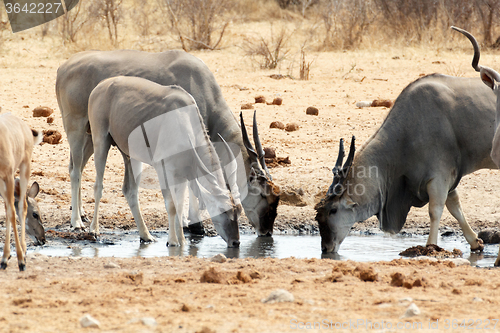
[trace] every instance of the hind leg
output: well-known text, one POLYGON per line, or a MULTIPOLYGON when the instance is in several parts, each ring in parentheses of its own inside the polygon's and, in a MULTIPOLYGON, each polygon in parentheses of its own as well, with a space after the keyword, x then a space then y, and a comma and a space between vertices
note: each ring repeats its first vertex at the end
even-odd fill
POLYGON ((430 226, 430 230, 428 239, 426 244, 428 245, 433 244, 437 245, 437 241, 439 229, 439 225, 440 221, 448 195, 447 193, 448 191, 447 187, 444 181, 439 178, 433 178, 427 185, 427 190, 429 197, 429 206, 430 226))
POLYGON ((457 190, 455 189, 449 193, 446 202, 446 206, 449 211, 458 221, 461 228, 463 232, 464 236, 471 247, 471 251, 475 251, 477 250, 482 251, 484 248, 483 242, 471 228, 467 222, 464 216, 461 206, 457 190))
MULTIPOLYGON (((140 172, 135 179, 133 170, 132 163, 136 163, 140 164, 141 162, 136 161, 132 161, 129 157, 124 154, 122 154, 125 165, 125 171, 124 180, 123 184, 122 191, 127 201, 130 208, 138 229, 140 237, 140 243, 146 243, 155 242, 156 240, 150 233, 143 219, 140 209, 139 201, 138 196, 138 185, 140 181, 140 172)), ((138 164, 135 170, 139 170, 140 166, 138 164)))
POLYGON ((90 226, 90 232, 96 235, 99 235, 99 207, 103 189, 103 180, 105 168, 107 157, 111 144, 111 139, 108 137, 103 137, 101 138, 95 138, 95 152, 94 161, 96 174, 94 188, 94 199, 95 203, 93 220, 90 226))

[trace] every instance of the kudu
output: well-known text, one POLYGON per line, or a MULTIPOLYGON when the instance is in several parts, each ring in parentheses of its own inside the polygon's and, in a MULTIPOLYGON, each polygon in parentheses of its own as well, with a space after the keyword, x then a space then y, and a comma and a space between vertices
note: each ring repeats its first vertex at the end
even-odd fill
MULTIPOLYGON (((0 265, 0 269, 6 269, 8 261, 10 257, 10 239, 11 229, 14 229, 14 237, 19 270, 23 272, 26 268, 26 259, 25 261, 26 247, 25 233, 26 231, 26 219, 30 202, 26 199, 28 187, 28 183, 31 170, 31 159, 33 147, 41 142, 42 136, 40 132, 30 129, 27 124, 10 113, 0 115, 0 195, 4 200, 6 215, 6 234, 3 254, 0 265), (19 236, 16 221, 16 212, 18 214, 21 226, 21 231, 19 236), (19 169, 19 182, 15 181, 15 173, 19 169)), ((33 215, 28 216, 28 233, 39 237, 39 242, 45 241, 43 232, 40 229, 38 209, 36 205, 29 208, 33 215)), ((38 183, 33 187, 33 192, 27 196, 34 197, 38 191, 38 183)))

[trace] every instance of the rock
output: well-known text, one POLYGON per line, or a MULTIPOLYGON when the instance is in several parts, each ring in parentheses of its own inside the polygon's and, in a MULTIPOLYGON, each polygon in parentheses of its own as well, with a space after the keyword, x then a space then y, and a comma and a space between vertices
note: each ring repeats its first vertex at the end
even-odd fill
POLYGON ((244 110, 248 109, 252 109, 254 108, 253 104, 249 103, 247 103, 242 105, 241 104, 241 109, 244 110))
POLYGON ((470 261, 466 259, 462 258, 448 258, 441 261, 445 262, 449 262, 454 264, 457 266, 467 265, 471 265, 470 261))
POLYGON ((264 157, 266 158, 270 158, 272 159, 276 158, 276 153, 274 148, 270 147, 266 147, 265 149, 264 147, 264 153, 265 153, 264 157))
POLYGON ((296 131, 299 129, 299 125, 296 123, 288 123, 285 128, 285 131, 289 132, 296 131))
POLYGON ((181 311, 184 312, 190 312, 191 310, 191 309, 188 305, 184 304, 183 304, 181 308, 181 311))
POLYGON ((268 297, 261 300, 262 303, 268 303, 289 302, 293 302, 294 300, 294 296, 289 292, 283 289, 278 289, 271 292, 268 297))
POLYGON ((89 314, 85 314, 81 319, 80 317, 80 323, 81 327, 86 328, 99 328, 100 324, 99 321, 94 318, 89 314))
POLYGON ((255 97, 255 101, 256 105, 258 103, 266 103, 266 98, 264 96, 260 95, 260 96, 255 97))
POLYGON ((319 110, 315 107, 311 106, 306 109, 306 114, 309 115, 317 115, 315 116, 319 115, 319 110))
POLYGON ((475 302, 483 302, 483 299, 478 297, 474 297, 472 301, 475 302))
POLYGON ((212 262, 223 263, 227 261, 227 257, 224 254, 220 253, 214 256, 209 260, 212 262))
POLYGON ((151 327, 154 327, 158 325, 158 324, 155 318, 149 317, 144 317, 140 319, 143 325, 151 327))
POLYGON ((51 124, 52 123, 54 122, 54 117, 50 116, 51 117, 47 117, 47 123, 51 124))
POLYGON ((112 262, 107 262, 109 263, 104 264, 104 268, 109 269, 118 269, 121 267, 117 264, 112 262))
POLYGON ((56 130, 43 130, 43 136, 44 134, 43 141, 43 142, 51 144, 59 144, 62 138, 62 134, 56 130))
POLYGON ((411 303, 401 318, 406 318, 415 316, 420 315, 421 311, 420 310, 415 303, 411 303))
POLYGON ((277 128, 282 130, 285 129, 285 125, 282 122, 278 121, 274 121, 270 124, 270 128, 277 128))
POLYGON ((360 101, 356 103, 356 107, 361 108, 366 107, 370 107, 372 103, 372 101, 360 101))
POLYGON ((54 111, 50 108, 45 106, 38 106, 40 107, 36 107, 33 111, 33 117, 47 117, 51 115, 54 111))

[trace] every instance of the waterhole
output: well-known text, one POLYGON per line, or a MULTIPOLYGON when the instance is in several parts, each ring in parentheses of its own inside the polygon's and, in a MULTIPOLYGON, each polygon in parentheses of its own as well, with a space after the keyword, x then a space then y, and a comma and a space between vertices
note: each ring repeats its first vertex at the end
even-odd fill
MULTIPOLYGON (((393 259, 402 258, 399 253, 407 248, 418 245, 425 245, 427 237, 418 235, 408 236, 380 234, 368 235, 351 234, 345 239, 340 248, 338 254, 322 254, 320 248, 321 239, 319 235, 302 235, 298 236, 286 235, 275 235, 271 237, 257 237, 253 234, 240 235, 240 248, 227 248, 226 244, 221 237, 193 237, 186 235, 187 244, 182 247, 166 247, 168 237, 167 233, 153 233, 158 241, 150 244, 141 244, 137 233, 130 232, 125 234, 107 233, 102 235, 99 242, 65 242, 51 242, 41 247, 31 247, 27 252, 37 252, 50 256, 101 257, 118 257, 122 258, 133 257, 191 256, 202 257, 212 257, 220 252, 229 258, 258 258, 262 257, 285 258, 291 257, 300 258, 329 258, 339 260, 348 260, 368 262, 373 261, 389 261, 393 259)), ((468 243, 461 237, 439 237, 438 245, 450 251, 456 248, 463 252, 463 258, 470 260, 472 265, 483 267, 492 266, 498 253, 498 245, 486 245, 483 253, 471 253, 468 243)))

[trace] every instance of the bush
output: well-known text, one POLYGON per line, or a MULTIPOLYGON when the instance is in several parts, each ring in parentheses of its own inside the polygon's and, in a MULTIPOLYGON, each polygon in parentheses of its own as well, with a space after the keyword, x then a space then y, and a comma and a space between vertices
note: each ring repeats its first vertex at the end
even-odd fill
POLYGON ((184 50, 197 49, 217 49, 230 22, 230 18, 225 16, 232 7, 232 0, 161 0, 165 12, 169 18, 171 27, 177 34, 184 50))

